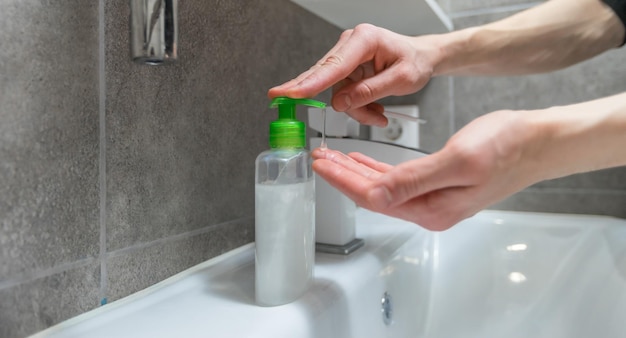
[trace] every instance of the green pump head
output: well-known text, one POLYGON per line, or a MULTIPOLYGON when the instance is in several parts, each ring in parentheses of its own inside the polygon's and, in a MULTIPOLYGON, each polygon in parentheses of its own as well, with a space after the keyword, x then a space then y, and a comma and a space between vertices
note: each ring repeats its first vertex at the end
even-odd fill
POLYGON ((271 148, 303 148, 306 143, 306 130, 304 122, 300 121, 296 119, 296 105, 303 105, 320 108, 325 108, 325 103, 310 99, 297 99, 286 97, 276 97, 271 101, 270 108, 274 108, 278 107, 278 111, 279 115, 278 119, 270 123, 269 143, 271 148))

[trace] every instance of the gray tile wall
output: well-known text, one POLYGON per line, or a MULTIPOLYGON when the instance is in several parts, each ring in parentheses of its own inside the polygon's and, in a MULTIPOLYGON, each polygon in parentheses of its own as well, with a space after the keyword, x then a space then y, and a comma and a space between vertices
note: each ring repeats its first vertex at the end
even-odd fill
POLYGON ((255 155, 266 148, 266 128, 273 115, 267 106, 266 90, 308 68, 333 45, 341 31, 285 0, 275 1, 180 1, 179 63, 170 66, 152 67, 132 64, 128 58, 129 15, 128 0, 104 1, 71 0, 59 2, 39 0, 9 0, 0 13, 0 197, 0 338, 25 336, 142 289, 205 260, 252 241, 254 208, 253 185, 255 155))
MULTIPOLYGON (((266 107, 266 89, 292 77, 310 65, 334 44, 340 31, 286 1, 183 1, 180 7, 180 61, 176 65, 161 67, 134 66, 128 59, 128 1, 79 1, 9 0, 0 15, 0 183, 0 337, 18 337, 31 334, 73 316, 142 289, 195 264, 253 240, 253 159, 265 146, 265 127, 273 116, 266 107)), ((503 108, 536 108, 594 98, 626 90, 625 48, 550 75, 502 78, 436 78, 418 95, 384 100, 388 104, 419 102, 422 116, 430 122, 422 131, 422 145, 426 151, 437 151, 454 132, 480 114, 503 108)), ((505 209, 603 214, 626 217, 626 170, 617 168, 540 183, 495 206, 505 209)), ((439 0, 458 28, 489 22, 537 3, 521 0, 439 0)))

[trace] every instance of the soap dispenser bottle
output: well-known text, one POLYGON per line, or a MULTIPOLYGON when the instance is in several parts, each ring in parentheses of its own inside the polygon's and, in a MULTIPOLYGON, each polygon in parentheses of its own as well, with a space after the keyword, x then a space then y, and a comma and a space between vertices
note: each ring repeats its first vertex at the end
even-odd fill
POLYGON ((278 108, 279 118, 270 124, 269 139, 270 149, 259 154, 256 159, 255 190, 255 300, 259 306, 275 306, 292 302, 303 294, 311 284, 313 276, 315 245, 315 191, 314 175, 311 167, 312 161, 309 151, 305 149, 306 131, 304 122, 296 120, 296 105, 303 105, 324 108, 325 104, 316 100, 276 97, 270 104, 271 108, 278 108))

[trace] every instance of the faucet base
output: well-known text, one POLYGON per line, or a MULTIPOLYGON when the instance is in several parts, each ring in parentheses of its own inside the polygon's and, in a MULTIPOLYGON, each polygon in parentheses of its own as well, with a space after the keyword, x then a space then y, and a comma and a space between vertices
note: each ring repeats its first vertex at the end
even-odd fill
POLYGON ((318 252, 344 255, 348 255, 355 251, 364 245, 364 240, 356 238, 344 245, 336 245, 321 243, 316 243, 316 251, 318 252))

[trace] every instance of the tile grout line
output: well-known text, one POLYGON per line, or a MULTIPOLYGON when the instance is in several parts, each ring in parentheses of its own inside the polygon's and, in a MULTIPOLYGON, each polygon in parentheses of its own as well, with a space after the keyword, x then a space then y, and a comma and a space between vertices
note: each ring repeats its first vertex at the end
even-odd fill
POLYGON ((99 241, 100 279, 98 298, 98 303, 102 305, 106 304, 107 288, 106 243, 106 200, 107 196, 106 171, 106 114, 106 89, 105 66, 105 47, 104 0, 99 0, 98 9, 98 39, 99 43, 98 50, 98 70, 99 92, 99 191, 99 241))
POLYGON ((253 215, 237 219, 236 219, 221 223, 207 226, 202 228, 197 229, 150 241, 136 244, 126 247, 118 249, 112 251, 107 253, 107 257, 109 258, 118 256, 159 244, 167 243, 192 237, 198 235, 214 231, 219 228, 244 220, 249 219, 254 219, 253 215))
POLYGON ((61 273, 74 269, 84 267, 88 265, 98 261, 98 257, 90 257, 59 265, 57 265, 47 269, 24 273, 16 278, 0 281, 0 290, 9 288, 27 283, 43 278, 53 275, 61 273))
MULTIPOLYGON (((86 258, 63 264, 51 267, 51 268, 24 273, 16 278, 0 281, 0 290, 16 286, 64 272, 99 262, 101 263, 101 269, 106 267, 105 263, 106 258, 118 256, 155 245, 193 237, 193 236, 214 231, 220 228, 243 220, 254 219, 254 216, 248 216, 237 219, 212 225, 186 232, 148 242, 141 243, 120 249, 107 253, 105 252, 103 256, 97 256, 86 258)), ((100 292, 106 292, 106 289, 101 289, 100 292)))

